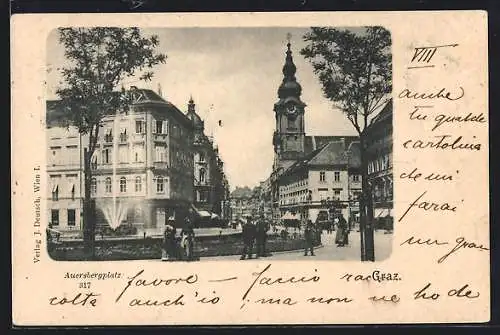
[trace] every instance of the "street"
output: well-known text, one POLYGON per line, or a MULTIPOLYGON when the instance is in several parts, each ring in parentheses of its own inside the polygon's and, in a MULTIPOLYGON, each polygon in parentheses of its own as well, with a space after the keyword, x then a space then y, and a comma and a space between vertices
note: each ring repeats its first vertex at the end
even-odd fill
MULTIPOLYGON (((334 242, 335 238, 335 232, 328 234, 325 232, 322 233, 322 245, 314 250, 316 256, 303 256, 305 250, 301 250, 286 252, 279 252, 265 258, 261 258, 258 260, 298 260, 302 259, 307 260, 340 260, 359 261, 361 257, 360 246, 360 236, 359 232, 353 231, 349 234, 349 245, 344 247, 337 247, 334 242)), ((392 234, 385 234, 383 230, 375 232, 375 259, 378 261, 387 259, 391 255, 393 236, 392 234)), ((210 260, 239 260, 240 255, 231 255, 233 256, 211 257, 207 257, 201 258, 201 261, 210 260)), ((246 261, 256 260, 254 258, 246 261)))

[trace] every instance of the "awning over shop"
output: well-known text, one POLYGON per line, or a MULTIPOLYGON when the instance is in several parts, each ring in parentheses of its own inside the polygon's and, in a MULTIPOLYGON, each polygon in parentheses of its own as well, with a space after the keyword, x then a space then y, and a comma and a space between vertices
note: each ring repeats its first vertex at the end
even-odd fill
POLYGON ((197 214, 201 217, 211 217, 211 213, 207 211, 199 210, 201 211, 197 211, 197 214))
POLYGON ((392 210, 389 208, 375 208, 374 211, 374 217, 377 218, 381 217, 392 216, 392 210))

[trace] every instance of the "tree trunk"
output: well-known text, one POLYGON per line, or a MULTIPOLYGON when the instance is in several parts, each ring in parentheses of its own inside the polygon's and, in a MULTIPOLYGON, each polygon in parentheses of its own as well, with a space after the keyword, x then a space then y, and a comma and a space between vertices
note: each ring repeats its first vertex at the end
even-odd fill
POLYGON ((360 137, 360 148, 362 180, 362 197, 359 205, 360 207, 360 228, 361 250, 361 261, 375 261, 374 252, 374 241, 373 218, 373 210, 371 189, 368 180, 367 146, 363 134, 360 137))
POLYGON ((93 259, 95 252, 94 248, 95 232, 95 224, 94 209, 92 205, 91 192, 91 182, 92 178, 91 161, 91 155, 86 147, 84 150, 84 191, 83 214, 83 232, 84 252, 86 259, 93 259))

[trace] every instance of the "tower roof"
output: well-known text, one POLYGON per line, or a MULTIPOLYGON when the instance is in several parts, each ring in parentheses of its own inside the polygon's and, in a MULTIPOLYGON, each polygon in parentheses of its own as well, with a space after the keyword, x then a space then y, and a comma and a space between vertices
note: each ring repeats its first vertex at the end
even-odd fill
POLYGON ((293 61, 292 53, 291 48, 291 43, 288 41, 285 62, 282 70, 284 77, 282 82, 278 90, 278 96, 280 99, 284 99, 288 97, 294 97, 299 99, 302 89, 301 85, 297 81, 295 75, 297 69, 293 61))

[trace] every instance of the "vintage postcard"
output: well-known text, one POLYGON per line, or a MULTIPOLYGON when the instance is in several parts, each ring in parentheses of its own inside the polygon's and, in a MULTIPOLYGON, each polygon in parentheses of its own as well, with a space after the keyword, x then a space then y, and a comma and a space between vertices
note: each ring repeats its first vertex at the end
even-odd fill
POLYGON ((482 11, 439 11, 431 12, 214 13, 180 14, 63 14, 19 15, 12 17, 12 248, 13 324, 20 326, 45 325, 196 325, 440 323, 487 322, 490 318, 487 13, 482 11))

